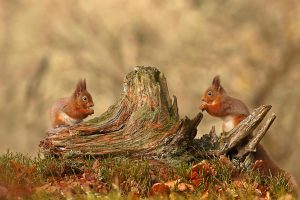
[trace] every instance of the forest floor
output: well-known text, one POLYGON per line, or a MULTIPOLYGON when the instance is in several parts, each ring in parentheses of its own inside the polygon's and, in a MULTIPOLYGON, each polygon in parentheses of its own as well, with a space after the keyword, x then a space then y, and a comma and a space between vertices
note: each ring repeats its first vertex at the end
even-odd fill
POLYGON ((291 194, 291 189, 288 184, 283 175, 272 177, 262 177, 258 171, 253 169, 249 170, 237 169, 227 157, 223 156, 217 158, 191 163, 182 163, 175 166, 169 165, 159 161, 140 159, 133 160, 123 157, 90 158, 80 159, 68 159, 46 158, 40 156, 32 157, 18 153, 8 152, 0 156, 0 199, 86 199, 90 200, 97 199, 204 199, 295 199, 291 194))

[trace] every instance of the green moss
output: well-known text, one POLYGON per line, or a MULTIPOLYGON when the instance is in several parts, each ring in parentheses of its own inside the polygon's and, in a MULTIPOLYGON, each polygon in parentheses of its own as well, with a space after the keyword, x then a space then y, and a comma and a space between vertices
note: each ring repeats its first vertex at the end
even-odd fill
POLYGON ((135 119, 137 119, 138 122, 151 121, 155 120, 156 119, 162 123, 164 124, 164 128, 160 131, 166 131, 168 130, 177 123, 176 117, 170 114, 171 113, 166 114, 166 113, 161 111, 160 108, 156 107, 154 110, 147 105, 145 105, 141 107, 134 113, 136 114, 135 119))
POLYGON ((108 119, 112 117, 119 105, 119 102, 117 102, 117 103, 109 107, 108 110, 99 116, 89 120, 84 123, 91 125, 96 124, 103 122, 108 119))
MULTIPOLYGON (((164 182, 180 178, 182 182, 191 184, 190 173, 192 165, 199 162, 179 162, 175 165, 150 165, 148 160, 142 158, 135 160, 129 159, 125 157, 108 157, 99 159, 97 167, 95 167, 95 157, 86 157, 85 160, 44 158, 38 157, 33 158, 17 153, 8 152, 0 156, 0 186, 8 188, 8 194, 11 199, 16 198, 17 190, 19 196, 26 199, 64 199, 68 198, 77 199, 123 199, 132 198, 131 190, 134 187, 138 189, 141 196, 145 199, 150 199, 149 195, 153 181, 153 176, 156 176, 155 181, 164 182), (38 190, 36 189, 47 184, 51 184, 56 190, 55 191, 42 189, 38 190), (77 186, 87 179, 90 180, 90 186, 77 186), (100 193, 97 189, 98 186, 107 187, 107 192, 100 193), (67 193, 64 187, 70 187, 67 193), (76 186, 71 186, 74 180, 76 186), (92 173, 92 177, 87 175, 92 173), (88 177, 83 180, 82 177, 88 177)), ((196 187, 194 192, 180 192, 176 190, 171 193, 172 199, 199 199, 208 188, 208 199, 253 199, 259 196, 255 189, 258 185, 261 187, 267 187, 272 198, 277 199, 283 195, 290 193, 291 189, 285 179, 283 174, 275 177, 262 178, 258 172, 252 171, 241 171, 242 176, 236 179, 238 174, 233 175, 231 170, 225 166, 216 158, 209 160, 211 167, 216 171, 216 175, 206 177, 206 172, 202 173, 205 177, 198 187, 196 187), (236 187, 234 180, 238 180, 245 183, 247 187, 236 187), (217 186, 222 189, 217 192, 216 187, 217 186)), ((159 199, 167 199, 170 197, 166 196, 159 199)))
POLYGON ((157 116, 159 112, 158 108, 154 109, 156 110, 151 110, 151 108, 149 106, 145 105, 141 106, 143 107, 137 108, 139 109, 135 111, 136 116, 134 117, 139 121, 151 121, 157 116))

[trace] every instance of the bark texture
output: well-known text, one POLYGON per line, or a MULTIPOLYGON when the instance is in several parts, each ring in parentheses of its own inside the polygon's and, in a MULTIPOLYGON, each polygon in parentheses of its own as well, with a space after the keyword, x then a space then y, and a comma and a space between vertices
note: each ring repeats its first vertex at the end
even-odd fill
POLYGON ((138 67, 127 75, 124 81, 124 89, 122 97, 104 113, 100 116, 86 122, 69 127, 64 127, 48 130, 48 136, 45 140, 41 141, 40 147, 44 153, 49 154, 69 156, 78 155, 109 155, 146 156, 153 156, 162 157, 178 147, 186 146, 195 138, 197 131, 197 127, 202 118, 202 113, 197 114, 191 121, 189 118, 179 119, 177 103, 176 97, 170 98, 166 80, 163 74, 155 68, 147 67, 138 67))
POLYGON ((272 106, 262 106, 253 111, 253 113, 236 127, 226 136, 218 137, 213 131, 205 135, 199 139, 195 139, 197 132, 197 128, 203 116, 200 111, 192 120, 187 117, 181 120, 178 113, 177 100, 174 95, 172 100, 169 95, 166 79, 160 71, 152 67, 137 67, 126 76, 123 85, 124 89, 122 97, 103 114, 88 121, 72 126, 61 127, 47 130, 47 137, 41 141, 40 146, 42 153, 49 155, 68 157, 79 156, 116 156, 121 155, 132 157, 165 158, 185 160, 199 159, 208 156, 217 156, 221 154, 228 154, 233 149, 239 146, 236 153, 232 156, 242 159, 250 153, 254 151, 256 146, 265 134, 275 118, 274 114, 258 132, 253 134, 253 138, 246 144, 241 147, 240 143, 246 137, 253 132, 263 119, 272 106))

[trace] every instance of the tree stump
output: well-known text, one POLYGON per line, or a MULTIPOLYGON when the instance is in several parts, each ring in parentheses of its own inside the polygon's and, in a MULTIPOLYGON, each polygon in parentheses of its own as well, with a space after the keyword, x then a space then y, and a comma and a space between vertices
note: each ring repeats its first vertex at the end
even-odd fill
MULTIPOLYGON (((218 137, 213 133, 207 134, 199 139, 195 139, 197 132, 197 128, 203 116, 200 111, 192 120, 187 117, 181 120, 178 113, 177 100, 175 96, 171 99, 169 95, 166 78, 160 71, 152 67, 137 67, 127 75, 124 81, 124 88, 122 97, 103 114, 88 121, 77 124, 73 126, 66 126, 48 130, 46 138, 40 142, 41 152, 47 155, 67 157, 80 156, 111 156, 144 157, 152 159, 173 158, 171 159, 186 160, 197 159, 209 156, 217 156, 221 154, 226 154, 239 145, 242 140, 253 132, 253 131, 263 119, 272 106, 262 106, 257 109, 247 118, 243 121, 225 137, 218 137)), ((243 158, 255 150, 255 147, 259 142, 275 119, 274 114, 266 123, 261 130, 254 134, 253 138, 233 155, 239 159, 243 158)))

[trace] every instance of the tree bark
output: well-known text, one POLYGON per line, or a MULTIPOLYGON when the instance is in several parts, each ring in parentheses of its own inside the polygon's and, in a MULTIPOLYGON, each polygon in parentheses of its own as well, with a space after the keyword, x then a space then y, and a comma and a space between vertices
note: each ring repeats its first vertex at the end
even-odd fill
MULTIPOLYGON (((124 88, 122 97, 103 114, 88 121, 71 126, 61 127, 47 130, 48 135, 40 144, 41 152, 47 155, 61 156, 65 157, 82 156, 118 156, 122 155, 130 157, 143 157, 160 159, 170 158, 180 160, 190 160, 202 158, 208 156, 217 156, 223 154, 227 154, 232 149, 240 145, 241 141, 251 133, 263 119, 272 106, 261 106, 229 133, 227 137, 219 137, 214 133, 206 134, 199 139, 195 139, 197 132, 197 128, 203 116, 200 111, 192 120, 187 117, 180 119, 178 112, 177 101, 176 97, 170 98, 166 80, 163 74, 155 68, 149 67, 138 67, 127 75, 124 81, 124 88)), ((261 130, 258 137, 256 134, 241 151, 238 157, 243 157, 251 153, 270 126, 271 122, 267 122, 267 127, 261 130)))
POLYGON ((173 149, 179 146, 184 146, 190 143, 194 138, 197 132, 197 127, 202 118, 202 113, 197 114, 195 118, 191 120, 189 118, 179 119, 177 103, 175 95, 173 101, 170 99, 166 80, 163 74, 155 68, 147 67, 138 67, 126 76, 124 83, 124 90, 121 99, 100 116, 88 121, 72 126, 53 129, 48 130, 48 137, 42 141, 40 145, 42 152, 47 154, 68 156, 85 155, 124 155, 132 157, 137 156, 153 156, 162 157, 173 149))

